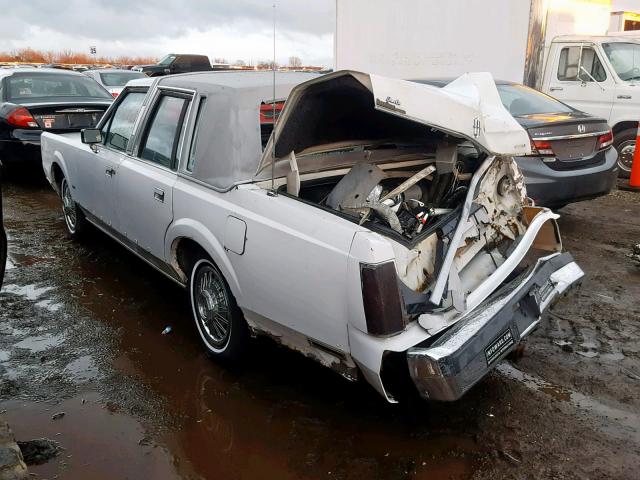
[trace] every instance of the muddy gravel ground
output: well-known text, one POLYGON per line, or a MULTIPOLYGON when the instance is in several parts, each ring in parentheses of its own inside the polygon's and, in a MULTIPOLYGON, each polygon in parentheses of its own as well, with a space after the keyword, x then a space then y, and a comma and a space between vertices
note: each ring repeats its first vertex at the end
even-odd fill
POLYGON ((404 478, 427 479, 637 479, 640 466, 640 269, 626 257, 632 244, 640 242, 640 194, 617 191, 606 197, 564 208, 560 222, 564 243, 587 273, 583 286, 556 305, 527 343, 524 356, 515 363, 506 362, 457 403, 441 404, 418 401, 389 406, 365 384, 353 384, 308 360, 267 340, 255 341, 246 366, 232 370, 210 362, 202 352, 190 320, 186 293, 98 232, 79 244, 66 237, 57 197, 46 184, 15 179, 5 184, 5 223, 9 237, 10 261, 0 302, 0 417, 10 423, 19 441, 45 437, 56 441, 64 449, 55 459, 29 468, 38 478, 81 479, 216 479, 351 479, 404 478), (167 335, 160 334, 167 325, 174 329, 167 335))

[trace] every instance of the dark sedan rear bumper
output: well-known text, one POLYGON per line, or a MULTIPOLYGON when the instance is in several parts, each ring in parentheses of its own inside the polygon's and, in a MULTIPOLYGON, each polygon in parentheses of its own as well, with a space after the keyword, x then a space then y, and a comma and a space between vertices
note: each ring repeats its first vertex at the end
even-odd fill
POLYGON ((0 141, 0 159, 4 165, 10 167, 14 165, 29 164, 37 163, 41 161, 39 140, 37 143, 33 142, 9 141, 0 141))
POLYGON ((529 197, 533 198, 537 205, 549 207, 561 206, 566 204, 598 197, 607 194, 616 184, 618 173, 617 161, 619 153, 612 147, 599 154, 604 158, 597 164, 576 169, 556 170, 543 161, 543 157, 517 157, 516 161, 525 177, 527 192, 529 197))

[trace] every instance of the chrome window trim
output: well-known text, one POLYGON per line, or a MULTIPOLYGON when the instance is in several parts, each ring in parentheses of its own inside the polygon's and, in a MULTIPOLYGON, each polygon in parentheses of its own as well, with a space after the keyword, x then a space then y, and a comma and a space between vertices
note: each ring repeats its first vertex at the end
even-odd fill
MULTIPOLYGON (((110 122, 115 112, 122 102, 127 95, 134 93, 142 93, 144 96, 140 110, 133 125, 131 136, 128 141, 127 148, 124 150, 120 150, 109 146, 106 142, 106 138, 99 144, 99 148, 103 148, 116 154, 124 155, 128 155, 130 150, 130 145, 135 144, 136 134, 138 124, 145 110, 144 101, 148 93, 148 88, 145 92, 141 90, 147 87, 133 87, 129 89, 126 89, 120 94, 118 99, 106 110, 100 121, 95 128, 101 130, 106 125, 103 125, 110 122), (107 112, 110 115, 107 117, 107 112)), ((109 129, 112 127, 109 124, 109 129)))
POLYGON ((133 159, 149 165, 154 165, 161 169, 175 173, 178 171, 182 158, 182 154, 181 149, 184 137, 187 132, 186 126, 190 121, 191 111, 194 99, 196 96, 196 91, 191 89, 186 89, 175 87, 171 87, 157 86, 152 96, 147 104, 143 104, 142 113, 138 118, 138 123, 134 126, 135 140, 132 144, 131 150, 127 152, 128 156, 133 159), (173 92, 182 95, 190 95, 188 110, 185 114, 183 121, 183 125, 176 153, 176 168, 172 169, 140 158, 140 141, 142 137, 141 133, 146 129, 150 120, 150 113, 153 112, 159 100, 163 94, 169 94, 173 92))
POLYGON ((610 133, 609 129, 606 131, 595 132, 580 134, 568 135, 558 136, 536 137, 532 137, 532 140, 538 141, 539 140, 545 141, 562 140, 570 139, 583 138, 593 136, 598 136, 610 133))
POLYGON ((192 105, 197 103, 197 108, 194 108, 193 118, 189 118, 190 128, 188 134, 188 141, 185 135, 185 141, 184 145, 189 145, 188 149, 185 150, 184 155, 179 164, 179 172, 180 172, 188 176, 193 176, 193 170, 189 171, 187 167, 189 162, 192 151, 194 147, 193 141, 199 127, 198 120, 198 116, 201 106, 204 102, 204 107, 205 109, 208 96, 207 94, 201 94, 194 98, 192 105))

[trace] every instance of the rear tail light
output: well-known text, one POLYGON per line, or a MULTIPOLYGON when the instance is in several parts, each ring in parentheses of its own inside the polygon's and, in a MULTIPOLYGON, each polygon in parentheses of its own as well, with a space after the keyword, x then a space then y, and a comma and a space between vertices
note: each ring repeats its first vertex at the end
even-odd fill
POLYGON ((265 103, 261 104, 260 109, 260 123, 274 123, 274 117, 277 121, 277 119, 284 106, 284 101, 275 102, 275 113, 274 110, 274 103, 265 103))
POLYGON ((29 128, 36 128, 40 126, 38 124, 33 117, 27 109, 23 107, 19 107, 11 112, 7 117, 7 122, 13 126, 29 128))
POLYGON ((600 150, 604 149, 612 145, 613 143, 613 134, 611 130, 607 133, 599 136, 597 142, 597 149, 600 150))
POLYGON ((537 156, 555 156, 550 142, 545 140, 533 140, 532 138, 531 143, 532 155, 537 156))
POLYGON ((111 94, 113 98, 117 98, 119 95, 119 93, 114 91, 112 92, 111 93, 111 94))
POLYGON ((368 333, 374 335, 390 335, 403 331, 406 325, 402 302, 398 285, 394 262, 387 262, 379 264, 361 264, 360 268, 364 309, 368 333))

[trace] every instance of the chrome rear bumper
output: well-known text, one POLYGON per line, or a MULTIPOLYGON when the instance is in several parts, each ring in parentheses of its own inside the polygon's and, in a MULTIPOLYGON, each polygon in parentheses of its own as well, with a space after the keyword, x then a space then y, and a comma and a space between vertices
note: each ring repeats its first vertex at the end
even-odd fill
POLYGON ((420 394, 426 398, 445 401, 457 400, 517 346, 520 341, 532 332, 539 322, 541 313, 556 299, 582 278, 584 273, 568 253, 550 255, 539 260, 534 268, 505 285, 472 311, 467 314, 432 344, 426 347, 417 346, 406 351, 411 376, 420 394))

